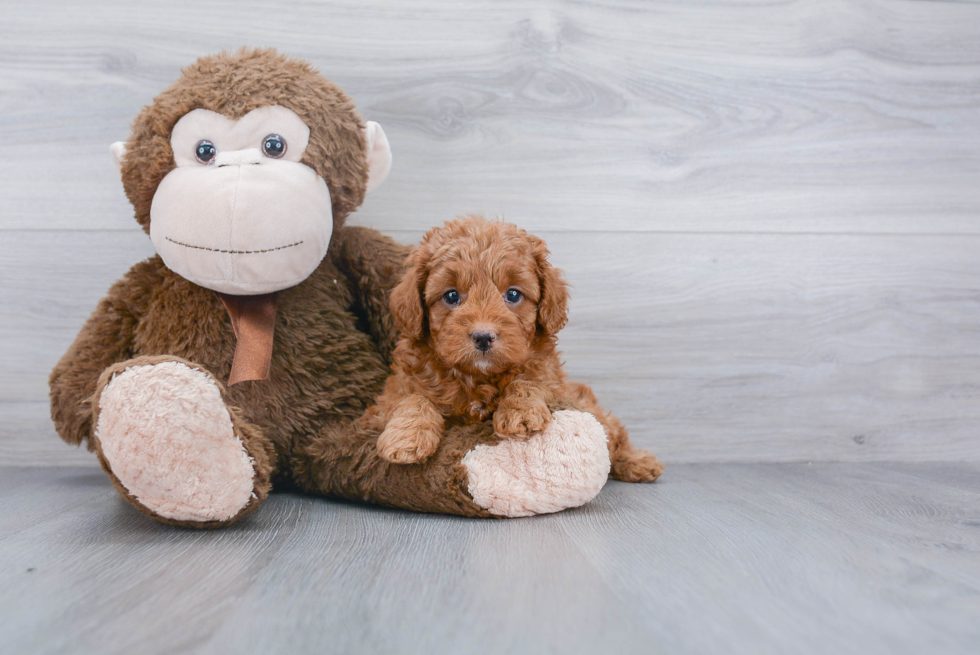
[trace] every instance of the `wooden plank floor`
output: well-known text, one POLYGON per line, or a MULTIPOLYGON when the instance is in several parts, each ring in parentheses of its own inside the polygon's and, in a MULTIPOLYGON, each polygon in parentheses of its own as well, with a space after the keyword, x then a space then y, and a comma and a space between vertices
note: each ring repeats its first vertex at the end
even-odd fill
POLYGON ((190 531, 153 524, 118 499, 102 472, 69 467, 0 469, 0 651, 14 653, 547 653, 975 653, 980 633, 980 470, 977 464, 675 464, 658 485, 642 486, 612 483, 589 506, 557 515, 501 521, 421 515, 292 495, 274 495, 256 515, 230 529, 213 532, 190 531))

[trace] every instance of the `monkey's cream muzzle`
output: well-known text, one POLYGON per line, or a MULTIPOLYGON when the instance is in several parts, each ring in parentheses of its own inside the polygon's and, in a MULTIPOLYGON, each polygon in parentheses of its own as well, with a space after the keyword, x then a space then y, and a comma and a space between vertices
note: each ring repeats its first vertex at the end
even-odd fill
POLYGON ((228 294, 245 295, 268 293, 293 286, 303 281, 316 269, 326 252, 332 232, 331 198, 325 182, 310 168, 301 164, 270 160, 262 163, 213 164, 202 170, 179 167, 167 175, 158 188, 152 203, 150 235, 154 245, 168 267, 198 285, 228 294))
POLYGON ((329 245, 333 223, 329 188, 313 169, 300 162, 309 138, 309 129, 295 113, 283 107, 273 106, 256 109, 237 121, 203 109, 191 111, 174 126, 171 142, 177 167, 166 176, 157 189, 151 205, 150 237, 167 267, 196 284, 227 294, 242 295, 264 294, 294 286, 308 277, 320 263, 329 245), (262 141, 272 134, 286 142, 286 150, 278 159, 263 154, 262 141), (203 162, 196 158, 195 151, 201 142, 212 143, 215 151, 212 161, 203 162))

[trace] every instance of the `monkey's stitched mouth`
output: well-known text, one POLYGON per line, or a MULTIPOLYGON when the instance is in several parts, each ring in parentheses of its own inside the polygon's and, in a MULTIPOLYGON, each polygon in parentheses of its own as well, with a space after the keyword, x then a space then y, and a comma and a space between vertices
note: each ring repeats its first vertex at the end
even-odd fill
POLYGON ((305 242, 303 240, 293 243, 272 248, 257 250, 227 250, 194 245, 183 243, 165 236, 166 240, 177 245, 193 249, 198 249, 216 253, 235 254, 256 254, 273 252, 300 245, 305 242))

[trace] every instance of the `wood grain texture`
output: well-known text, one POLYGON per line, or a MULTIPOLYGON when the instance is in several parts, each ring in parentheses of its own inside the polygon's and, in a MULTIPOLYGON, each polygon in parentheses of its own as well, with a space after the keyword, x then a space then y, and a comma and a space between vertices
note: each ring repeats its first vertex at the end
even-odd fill
POLYGON ((273 46, 311 60, 352 94, 365 115, 386 125, 397 157, 391 180, 366 209, 388 227, 426 228, 446 215, 479 209, 504 212, 536 229, 558 225, 580 229, 714 231, 978 233, 980 158, 980 6, 967 4, 878 0, 792 1, 759 3, 585 2, 420 2, 404 8, 380 0, 319 3, 171 2, 46 2, 42 20, 34 3, 4 2, 6 36, 0 48, 0 139, 31 153, 0 160, 4 226, 22 229, 135 229, 108 157, 108 143, 123 138, 135 113, 200 54, 247 44, 273 46))
MULTIPOLYGON (((554 263, 566 269, 573 288, 570 325, 559 335, 568 373, 593 385, 604 405, 621 416, 637 442, 669 461, 980 460, 980 313, 977 306, 980 272, 976 264, 977 238, 958 237, 810 235, 596 234, 541 232, 551 246, 554 263), (909 240, 929 247, 910 247, 909 240)), ((0 304, 22 308, 0 320, 0 356, 7 366, 0 390, 8 425, 0 429, 0 457, 9 464, 78 463, 78 453, 66 447, 62 461, 46 411, 47 375, 108 285, 124 271, 133 253, 152 253, 142 232, 13 232, 0 249, 0 277, 16 281, 0 298, 0 304), (66 281, 56 286, 31 272, 43 267, 66 281), (56 255, 78 245, 77 259, 56 255)), ((397 233, 404 242, 416 240, 418 233, 397 233)))
POLYGON ((460 211, 501 214, 545 237, 574 285, 572 322, 561 337, 569 371, 593 384, 604 403, 623 417, 638 441, 671 461, 980 460, 979 358, 980 240, 980 4, 867 0, 692 3, 664 2, 419 2, 406 7, 378 0, 312 3, 217 1, 33 3, 7 0, 2 6, 6 31, 0 47, 0 138, 12 154, 0 163, 0 463, 78 463, 83 454, 57 447, 45 404, 47 374, 112 281, 153 250, 136 225, 109 157, 108 143, 125 137, 134 115, 199 55, 244 44, 269 45, 310 60, 351 93, 366 117, 383 122, 394 148, 395 165, 390 179, 352 219, 409 242, 460 211))
POLYGON ((4 469, 0 477, 0 642, 6 652, 59 653, 397 652, 402 653, 775 653, 798 652, 838 654, 973 653, 980 634, 980 539, 976 509, 980 500, 980 469, 974 464, 773 464, 767 465, 676 465, 656 486, 611 483, 591 505, 557 515, 500 522, 420 515, 275 493, 255 516, 229 529, 215 532, 186 531, 152 523, 119 500, 101 472, 76 469, 4 469))

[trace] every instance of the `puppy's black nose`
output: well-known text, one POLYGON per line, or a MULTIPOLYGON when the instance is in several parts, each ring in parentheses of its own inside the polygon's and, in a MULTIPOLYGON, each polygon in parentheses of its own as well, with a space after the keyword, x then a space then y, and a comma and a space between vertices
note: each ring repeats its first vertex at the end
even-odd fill
POLYGON ((489 351, 495 338, 495 334, 488 332, 478 332, 470 334, 475 344, 477 349, 484 353, 489 351))

